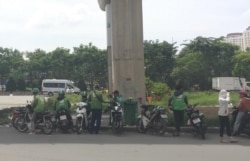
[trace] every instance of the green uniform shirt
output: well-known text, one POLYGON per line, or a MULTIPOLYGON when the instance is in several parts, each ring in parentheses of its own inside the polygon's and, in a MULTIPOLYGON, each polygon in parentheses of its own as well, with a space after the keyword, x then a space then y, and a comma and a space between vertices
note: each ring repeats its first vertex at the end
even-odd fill
POLYGON ((69 101, 65 98, 61 100, 56 100, 55 108, 57 112, 58 111, 61 109, 64 109, 68 111, 69 111, 70 105, 69 106, 69 101))
POLYGON ((121 104, 122 108, 124 105, 124 101, 123 97, 119 96, 117 96, 115 100, 117 102, 120 104, 121 104))
POLYGON ((44 96, 39 95, 35 95, 37 96, 34 96, 34 100, 33 104, 34 112, 43 112, 45 109, 45 100, 44 96))
POLYGON ((177 96, 176 97, 173 93, 172 108, 175 110, 184 110, 186 105, 184 100, 186 96, 187 95, 181 94, 177 96))
POLYGON ((100 91, 95 90, 95 92, 93 91, 90 95, 90 101, 91 109, 102 109, 102 105, 103 97, 100 91))

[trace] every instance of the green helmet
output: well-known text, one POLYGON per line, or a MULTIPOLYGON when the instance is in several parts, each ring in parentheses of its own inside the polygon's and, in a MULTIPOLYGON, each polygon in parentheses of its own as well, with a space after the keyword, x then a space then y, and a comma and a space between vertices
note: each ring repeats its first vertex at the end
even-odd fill
POLYGON ((38 94, 39 93, 39 89, 38 88, 34 88, 32 92, 34 94, 38 94))
POLYGON ((64 96, 65 94, 65 90, 64 92, 63 90, 59 92, 59 96, 64 96))
POLYGON ((82 97, 87 97, 87 92, 85 91, 82 92, 82 97))

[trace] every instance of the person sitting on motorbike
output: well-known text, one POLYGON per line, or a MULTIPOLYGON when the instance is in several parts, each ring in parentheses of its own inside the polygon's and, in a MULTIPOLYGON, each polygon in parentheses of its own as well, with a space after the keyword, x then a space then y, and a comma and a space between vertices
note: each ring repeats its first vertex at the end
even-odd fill
POLYGON ((57 98, 55 102, 54 108, 56 112, 56 117, 58 120, 59 114, 58 112, 62 109, 64 109, 66 112, 67 118, 73 125, 72 118, 70 112, 71 103, 70 102, 66 97, 65 99, 65 93, 64 91, 60 91, 57 98))
POLYGON ((235 123, 234 122, 233 129, 233 134, 231 135, 235 136, 239 134, 240 132, 240 127, 241 123, 244 118, 245 117, 246 117, 248 111, 250 111, 250 98, 248 98, 248 92, 245 90, 241 90, 239 93, 240 100, 239 101, 237 108, 238 108, 238 112, 235 123))
POLYGON ((35 121, 39 113, 44 112, 45 110, 45 100, 44 96, 39 94, 39 90, 38 88, 34 88, 32 92, 34 96, 33 99, 32 103, 31 104, 32 109, 33 107, 33 111, 31 121, 31 132, 28 134, 35 134, 35 121))
MULTIPOLYGON (((125 107, 124 106, 124 100, 122 96, 120 95, 118 90, 116 90, 113 92, 113 96, 111 95, 110 94, 111 102, 111 106, 115 106, 117 102, 118 103, 119 103, 121 107, 125 107)), ((110 116, 109 124, 111 124, 111 118, 110 116)), ((113 107, 109 107, 109 109, 107 110, 109 110, 113 107)), ((123 120, 124 123, 124 118, 122 118, 123 120)), ((123 108, 122 109, 123 112, 123 108)))
POLYGON ((115 90, 113 93, 113 102, 119 102, 117 103, 121 104, 122 108, 123 107, 124 101, 123 97, 120 95, 118 90, 115 90))

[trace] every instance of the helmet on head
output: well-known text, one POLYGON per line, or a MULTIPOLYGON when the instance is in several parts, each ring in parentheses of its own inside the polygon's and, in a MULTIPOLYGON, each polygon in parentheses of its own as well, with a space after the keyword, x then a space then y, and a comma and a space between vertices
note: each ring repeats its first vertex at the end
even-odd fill
POLYGON ((239 94, 246 96, 248 95, 248 92, 245 90, 240 90, 239 94))
POLYGON ((34 94, 38 94, 39 93, 39 89, 38 88, 34 88, 32 92, 34 94))
POLYGON ((82 92, 82 97, 87 97, 87 92, 85 91, 82 92))
POLYGON ((59 92, 59 96, 64 96, 65 94, 65 90, 64 92, 63 90, 59 92))

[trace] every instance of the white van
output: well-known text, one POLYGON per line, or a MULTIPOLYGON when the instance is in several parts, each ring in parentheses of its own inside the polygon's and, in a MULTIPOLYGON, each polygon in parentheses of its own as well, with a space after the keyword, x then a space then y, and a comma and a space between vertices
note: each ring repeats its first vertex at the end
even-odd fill
POLYGON ((42 81, 41 90, 44 95, 47 95, 51 96, 55 94, 55 93, 59 93, 61 91, 65 91, 65 93, 75 93, 79 94, 80 93, 80 89, 73 84, 70 80, 62 79, 45 79, 42 81))

